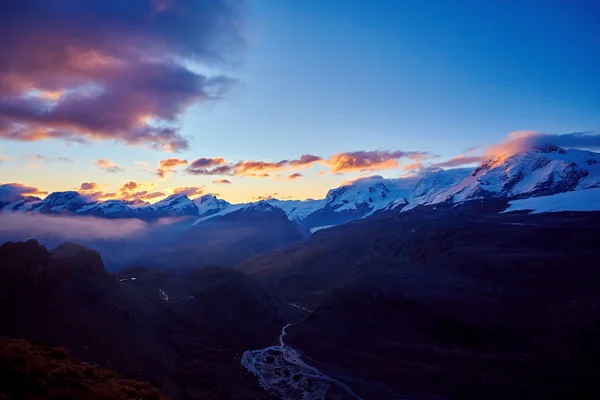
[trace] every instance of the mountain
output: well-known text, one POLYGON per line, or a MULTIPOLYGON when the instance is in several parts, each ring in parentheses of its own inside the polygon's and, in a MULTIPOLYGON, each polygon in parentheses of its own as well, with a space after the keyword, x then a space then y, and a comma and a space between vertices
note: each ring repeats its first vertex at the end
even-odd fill
POLYGON ((429 199, 428 203, 437 203, 446 201, 457 202, 473 199, 496 197, 510 198, 538 196, 591 188, 600 187, 600 154, 588 151, 573 149, 567 150, 552 146, 546 147, 535 147, 523 152, 504 158, 491 159, 483 163, 466 178, 461 182, 441 192, 429 199))
POLYGON ((39 202, 32 202, 29 210, 36 213, 55 214, 60 214, 73 213, 86 206, 96 203, 97 202, 75 191, 67 191, 65 192, 56 192, 52 193, 39 202))
POLYGON ((162 200, 153 204, 152 206, 158 215, 166 217, 167 216, 181 216, 198 215, 198 209, 197 205, 184 194, 173 194, 162 200))
POLYGON ((263 252, 306 239, 310 233, 300 224, 291 221, 283 210, 263 200, 256 203, 252 203, 224 215, 218 215, 195 224, 186 232, 173 240, 170 244, 150 252, 138 259, 135 264, 154 268, 177 269, 196 269, 213 265, 229 266, 263 252))
POLYGON ((301 200, 289 200, 269 199, 267 202, 285 211, 289 218, 300 222, 304 221, 310 214, 322 208, 325 204, 325 199, 313 200, 315 199, 301 200))
POLYGON ((326 374, 337 376, 362 398, 476 399, 529 398, 580 398, 589 390, 597 394, 594 370, 598 371, 600 327, 600 272, 596 266, 600 251, 600 213, 553 213, 543 214, 501 213, 509 204, 503 199, 471 200, 457 205, 443 203, 356 221, 317 232, 308 240, 243 261, 233 267, 253 276, 291 303, 313 311, 286 330, 285 342, 301 351, 312 364, 326 374))
POLYGON ((106 218, 134 218, 147 219, 155 217, 154 209, 149 203, 141 200, 108 200, 106 201, 93 203, 76 210, 76 214, 83 215, 88 215, 106 218))
POLYGON ((199 216, 204 217, 212 215, 221 212, 230 208, 231 204, 225 200, 219 199, 215 196, 211 194, 207 194, 192 200, 197 207, 199 216))
MULTIPOLYGON (((0 251, 0 336, 32 339, 37 342, 66 348, 72 356, 88 365, 86 379, 80 380, 78 388, 85 391, 87 383, 108 384, 109 379, 92 380, 93 366, 108 367, 118 372, 118 377, 133 377, 161 388, 166 397, 174 400, 203 399, 268 399, 253 377, 246 373, 240 363, 241 354, 248 348, 261 348, 277 340, 281 328, 299 313, 252 278, 230 268, 210 268, 185 275, 177 275, 137 268, 113 274, 107 272, 98 253, 73 244, 64 244, 51 251, 31 240, 27 242, 2 244, 0 251)), ((48 378, 48 382, 63 382, 66 389, 73 362, 64 350, 54 350, 58 356, 47 367, 58 371, 48 378)), ((10 366, 14 378, 19 376, 14 368, 37 367, 31 378, 46 380, 42 368, 44 360, 34 366, 25 365, 16 359, 13 366, 3 364, 4 344, 12 346, 15 341, 0 339, 0 377, 10 366)), ((26 385, 1 379, 0 394, 9 389, 28 390, 36 389, 26 385)), ((21 391, 8 399, 30 398, 21 391)), ((127 398, 133 398, 136 385, 131 381, 130 393, 127 398)), ((67 398, 58 394, 44 398, 67 398)), ((78 398, 90 398, 92 392, 78 398)), ((39 394, 49 387, 40 387, 39 394)), ((26 343, 21 343, 23 348, 29 348, 26 343)))
POLYGON ((13 198, 9 201, 0 201, 0 212, 15 212, 22 211, 22 212, 32 209, 33 205, 40 202, 41 200, 40 198, 33 196, 17 196, 19 197, 13 198))
POLYGON ((359 180, 329 191, 321 208, 314 211, 302 219, 303 223, 310 227, 342 224, 347 222, 365 217, 386 206, 395 199, 408 196, 415 181, 408 179, 384 179, 380 177, 373 177, 359 180))
MULTIPOLYGON (((271 199, 266 202, 284 211, 290 220, 296 221, 310 228, 338 225, 379 213, 402 210, 406 211, 418 206, 446 202, 456 203, 468 200, 498 197, 516 199, 600 187, 600 154, 594 152, 546 146, 533 148, 504 158, 495 158, 485 161, 477 169, 460 168, 444 170, 439 168, 428 171, 419 176, 386 180, 380 176, 362 178, 330 190, 325 199, 300 201, 271 199)), ((33 197, 24 197, 8 193, 0 193, 0 208, 5 212, 10 211, 89 215, 104 218, 135 218, 150 220, 165 217, 185 217, 198 216, 197 225, 217 216, 222 216, 243 208, 249 204, 231 204, 210 194, 191 200, 184 194, 174 194, 152 205, 144 202, 120 200, 96 201, 75 192, 54 192, 43 200, 33 197)))
POLYGON ((133 398, 143 400, 166 400, 155 387, 148 383, 122 377, 112 370, 99 368, 82 362, 71 357, 65 347, 45 346, 30 340, 0 337, 0 395, 1 399, 22 399, 39 400, 52 398, 69 399, 124 400, 133 398))

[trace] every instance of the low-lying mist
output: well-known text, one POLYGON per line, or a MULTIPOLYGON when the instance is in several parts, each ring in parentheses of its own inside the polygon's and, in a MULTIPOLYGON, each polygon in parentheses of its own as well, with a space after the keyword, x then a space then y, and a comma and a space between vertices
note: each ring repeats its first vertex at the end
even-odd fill
POLYGON ((157 246, 172 242, 188 228, 190 221, 177 218, 167 218, 152 222, 148 222, 137 219, 107 219, 85 216, 53 216, 37 214, 0 214, 0 244, 9 241, 22 241, 30 239, 36 239, 48 248, 52 248, 63 242, 72 242, 99 251, 108 270, 116 270, 128 265, 145 252, 157 246))

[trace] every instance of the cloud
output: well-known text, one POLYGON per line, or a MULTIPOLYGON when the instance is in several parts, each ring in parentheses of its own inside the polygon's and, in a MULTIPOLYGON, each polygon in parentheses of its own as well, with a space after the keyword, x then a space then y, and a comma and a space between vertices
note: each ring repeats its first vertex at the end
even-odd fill
POLYGON ((562 134, 554 134, 542 133, 534 131, 518 131, 509 134, 507 140, 499 144, 490 146, 485 149, 485 156, 488 158, 504 158, 525 150, 535 147, 545 147, 554 146, 564 148, 571 148, 600 149, 600 135, 592 132, 578 132, 562 134))
POLYGON ((176 168, 179 166, 187 165, 189 161, 175 158, 169 158, 165 159, 159 161, 159 166, 156 172, 160 178, 165 179, 171 174, 175 172, 176 168))
POLYGON ((130 181, 125 183, 119 188, 118 193, 120 198, 127 200, 133 200, 151 198, 159 197, 160 196, 149 197, 147 196, 155 194, 148 191, 156 185, 153 183, 143 183, 132 181, 130 181))
POLYGON ((194 104, 212 102, 222 99, 238 80, 222 74, 203 75, 189 65, 209 66, 211 70, 227 69, 240 63, 245 43, 242 35, 244 8, 243 2, 223 0, 186 0, 159 2, 166 6, 156 7, 156 0, 87 0, 83 6, 80 0, 27 2, 0 2, 0 57, 3 61, 0 71, 0 137, 10 140, 25 141, 56 139, 80 143, 101 140, 115 141, 131 145, 142 145, 169 151, 185 150, 189 147, 188 139, 179 132, 178 126, 183 113, 194 104))
POLYGON ((456 157, 455 157, 443 162, 437 163, 432 164, 431 167, 436 168, 450 168, 455 167, 477 163, 481 162, 483 157, 481 156, 467 156, 462 154, 456 157))
POLYGON ((392 168, 399 168, 399 159, 408 159, 416 161, 421 161, 432 157, 432 155, 426 152, 408 151, 410 152, 398 151, 358 151, 354 152, 348 152, 335 154, 328 159, 326 163, 331 169, 332 173, 343 173, 359 171, 371 171, 392 168))
POLYGON ((214 180, 213 183, 216 184, 232 184, 232 182, 226 179, 220 179, 218 180, 214 180))
POLYGON ((11 161, 11 157, 0 155, 0 163, 4 162, 11 161))
POLYGON ((186 169, 189 174, 198 175, 228 175, 232 174, 232 166, 228 165, 224 158, 199 158, 191 163, 186 169))
POLYGON ((342 186, 350 185, 357 182, 368 181, 377 181, 385 179, 383 176, 379 175, 369 175, 371 176, 366 176, 358 177, 354 179, 343 181, 341 185, 342 186))
POLYGON ((321 161, 321 157, 316 156, 309 154, 304 154, 299 159, 291 160, 283 160, 275 162, 250 160, 248 161, 240 161, 236 163, 228 163, 222 158, 201 158, 194 161, 190 165, 186 170, 189 173, 195 175, 223 175, 253 177, 269 177, 271 172, 276 172, 285 170, 291 168, 303 168, 310 167, 313 163, 321 161))
POLYGON ((46 195, 49 193, 32 186, 28 186, 20 183, 7 183, 0 185, 0 201, 6 202, 10 202, 15 201, 20 199, 24 196, 41 196, 46 195))
POLYGON ((74 161, 73 159, 66 157, 49 157, 39 154, 34 154, 36 155, 31 155, 27 156, 27 158, 34 161, 43 162, 53 163, 54 162, 60 162, 73 163, 74 161))
POLYGON ((138 219, 106 219, 83 216, 71 217, 34 214, 10 213, 8 214, 0 214, 0 236, 5 237, 25 239, 32 237, 55 237, 65 240, 108 239, 136 237, 147 233, 151 225, 138 219))
POLYGON ((178 188, 173 188, 172 191, 175 194, 184 194, 189 197, 202 195, 205 191, 200 187, 176 187, 178 188))
POLYGON ((95 165, 99 168, 104 170, 109 173, 113 173, 124 172, 124 169, 119 166, 108 159, 99 159, 94 162, 95 165))
POLYGON ((149 193, 144 196, 144 199, 149 200, 149 199, 153 199, 166 196, 166 194, 162 192, 151 192, 153 193, 149 193))
POLYGON ((252 199, 255 200, 259 201, 262 200, 269 200, 274 199, 276 198, 272 196, 277 194, 272 194, 274 195, 269 195, 253 197, 252 199))
POLYGON ((419 170, 423 167, 423 163, 417 162, 415 163, 411 163, 403 166, 402 169, 403 171, 407 172, 411 171, 415 171, 419 170))
POLYGON ((79 190, 84 191, 94 190, 98 188, 98 184, 95 182, 83 182, 80 186, 79 190))
POLYGON ((312 164, 323 160, 322 157, 317 156, 309 154, 305 154, 300 157, 300 159, 294 160, 289 161, 289 165, 296 167, 299 166, 308 166, 312 165, 312 164))
POLYGON ((297 179, 302 177, 303 175, 299 173, 293 173, 287 176, 287 178, 288 180, 292 180, 297 179))

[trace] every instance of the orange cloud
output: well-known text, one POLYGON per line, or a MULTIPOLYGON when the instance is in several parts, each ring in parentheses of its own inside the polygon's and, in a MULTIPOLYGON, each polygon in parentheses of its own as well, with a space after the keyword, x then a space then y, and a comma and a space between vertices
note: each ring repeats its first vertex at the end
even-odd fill
POLYGON ((189 161, 175 158, 164 159, 159 161, 159 166, 156 172, 158 176, 162 179, 167 178, 170 174, 174 173, 177 167, 180 166, 187 165, 189 161))
POLYGON ((303 175, 299 173, 293 173, 288 176, 287 177, 288 180, 292 180, 297 179, 302 177, 303 175))
POLYGON ((226 179, 220 179, 218 180, 214 180, 213 183, 216 184, 231 184, 232 182, 226 179))
POLYGON ((408 164, 402 167, 403 171, 413 171, 418 170, 423 167, 423 164, 419 162, 414 163, 408 164))
POLYGON ((153 188, 156 185, 153 183, 140 183, 133 181, 129 181, 122 185, 119 191, 119 198, 129 200, 142 199, 147 198, 148 195, 150 195, 149 189, 153 188))
POLYGON ((304 154, 299 159, 291 160, 283 160, 275 162, 249 160, 251 161, 240 161, 236 163, 228 163, 222 158, 201 158, 193 162, 186 170, 189 173, 195 175, 224 175, 235 176, 258 177, 268 177, 271 173, 285 170, 291 168, 304 168, 309 167, 316 162, 322 161, 321 157, 316 156, 309 154, 304 154))
POLYGON ((150 200, 148 199, 154 199, 159 197, 163 197, 167 195, 166 194, 162 192, 152 192, 152 193, 145 194, 144 199, 150 200))
POLYGON ((205 191, 200 187, 178 187, 176 188, 172 188, 171 191, 175 194, 184 194, 189 197, 202 195, 205 191))
POLYGON ((399 167, 399 160, 404 158, 417 161, 424 160, 432 156, 426 152, 385 151, 357 151, 355 152, 350 152, 334 154, 326 161, 326 165, 328 165, 333 173, 343 173, 361 171, 372 171, 399 167))

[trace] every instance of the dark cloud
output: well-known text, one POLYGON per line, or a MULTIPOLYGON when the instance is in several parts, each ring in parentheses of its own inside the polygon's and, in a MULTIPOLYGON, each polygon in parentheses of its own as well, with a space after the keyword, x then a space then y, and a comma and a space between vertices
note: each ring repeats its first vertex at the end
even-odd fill
POLYGON ((226 163, 226 161, 222 158, 199 158, 191 163, 186 169, 187 172, 194 175, 232 175, 232 166, 226 163))
POLYGON ((169 158, 167 159, 160 160, 158 169, 156 170, 158 176, 164 179, 169 175, 175 172, 175 169, 179 166, 187 165, 189 161, 175 158, 169 158))
POLYGON ((213 183, 216 184, 232 184, 232 182, 226 179, 220 179, 218 180, 214 180, 213 183))
POLYGON ((33 1, 7 0, 0 3, 0 137, 11 140, 30 141, 54 138, 83 143, 92 140, 109 140, 175 151, 188 148, 188 140, 178 132, 179 117, 193 104, 220 99, 237 80, 224 75, 204 76, 188 66, 193 64, 209 66, 214 69, 239 63, 244 41, 242 37, 244 3, 239 1, 219 0, 185 0, 171 1, 141 0, 87 0, 33 1))
POLYGON ((332 173, 342 173, 360 171, 369 171, 393 168, 398 168, 399 164, 398 160, 403 159, 408 159, 416 161, 424 160, 432 157, 432 155, 426 152, 411 151, 407 152, 403 151, 358 151, 354 152, 348 152, 335 154, 328 159, 326 163, 331 169, 332 173))
POLYGON ((292 180, 300 178, 303 176, 301 173, 293 173, 287 176, 288 181, 289 180, 292 180))
POLYGON ((6 202, 10 202, 15 201, 20 199, 24 196, 40 196, 47 195, 48 193, 37 188, 19 183, 8 183, 0 185, 0 201, 6 202))
POLYGON ((432 164, 431 167, 436 168, 448 168, 455 167, 477 163, 481 162, 483 157, 481 156, 472 156, 460 155, 443 162, 437 163, 432 164))
POLYGON ((124 172, 124 169, 119 166, 108 159, 99 159, 94 162, 94 166, 95 165, 99 168, 104 170, 109 173, 113 173, 124 172))

